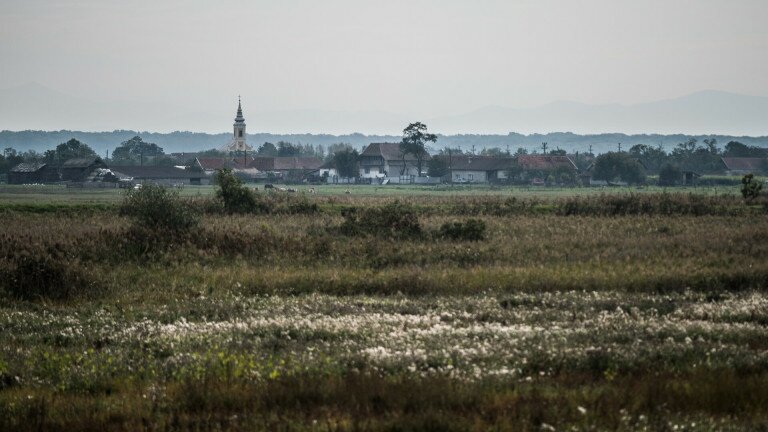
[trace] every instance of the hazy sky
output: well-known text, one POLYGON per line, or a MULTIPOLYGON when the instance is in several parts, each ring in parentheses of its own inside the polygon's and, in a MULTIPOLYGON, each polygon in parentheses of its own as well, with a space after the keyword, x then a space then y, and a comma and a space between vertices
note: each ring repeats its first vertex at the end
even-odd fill
POLYGON ((650 0, 408 1, 323 0, 227 1, 0 0, 0 89, 35 81, 65 93, 96 100, 165 101, 199 110, 229 108, 241 93, 250 112, 291 109, 382 110, 427 118, 465 112, 490 105, 525 107, 561 100, 595 103, 634 103, 676 97, 707 88, 768 97, 768 0, 650 0))

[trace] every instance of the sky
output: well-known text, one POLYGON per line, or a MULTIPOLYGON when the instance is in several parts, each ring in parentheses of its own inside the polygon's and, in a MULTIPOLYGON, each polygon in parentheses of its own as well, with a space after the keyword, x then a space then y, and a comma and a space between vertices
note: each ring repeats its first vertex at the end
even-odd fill
POLYGON ((288 110, 378 111, 422 118, 456 115, 489 106, 524 108, 565 100, 593 104, 633 104, 673 98, 703 90, 719 90, 755 96, 768 96, 768 0, 505 0, 396 0, 378 1, 356 0, 205 1, 187 0, 0 0, 0 90, 35 82, 67 94, 95 101, 125 101, 178 106, 191 111, 231 111, 238 95, 242 95, 247 113, 288 110))

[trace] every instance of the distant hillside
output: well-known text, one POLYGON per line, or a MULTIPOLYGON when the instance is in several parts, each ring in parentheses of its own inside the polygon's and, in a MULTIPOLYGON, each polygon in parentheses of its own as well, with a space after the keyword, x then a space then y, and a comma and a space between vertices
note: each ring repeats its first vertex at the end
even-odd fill
MULTIPOLYGON (((648 132, 666 134, 768 135, 768 97, 744 95, 718 91, 702 91, 677 98, 631 105, 612 104, 594 105, 568 101, 563 101, 527 108, 496 106, 485 107, 457 115, 414 118, 408 115, 377 110, 340 111, 315 109, 271 110, 257 111, 258 101, 244 100, 245 116, 249 131, 281 134, 302 132, 343 134, 357 132, 378 135, 399 133, 410 122, 421 121, 427 124, 431 131, 448 135, 473 133, 507 135, 511 130, 523 133, 566 131, 583 134, 607 131, 635 134, 648 132)), ((236 105, 226 106, 180 106, 164 101, 92 100, 64 93, 37 83, 29 83, 15 88, 0 89, 0 128, 9 130, 44 129, 108 130, 130 128, 168 132, 176 130, 214 131, 229 131, 236 105)))
POLYGON ((509 131, 543 131, 564 130, 584 133, 590 131, 618 131, 630 134, 648 131, 663 134, 690 133, 698 135, 713 133, 724 135, 734 134, 745 135, 768 135, 768 97, 752 96, 716 91, 702 91, 678 98, 634 105, 592 105, 574 102, 557 102, 529 109, 520 109, 501 107, 488 107, 461 115, 433 119, 428 124, 434 130, 449 134, 472 130, 478 130, 490 133, 505 133, 509 131))
MULTIPOLYGON (((476 153, 487 147, 509 148, 513 153, 519 146, 530 151, 540 150, 542 142, 547 142, 549 150, 559 148, 570 152, 588 152, 591 144, 593 152, 600 153, 616 150, 619 142, 625 151, 634 144, 661 145, 668 151, 678 144, 692 138, 699 140, 715 138, 722 148, 728 141, 736 140, 748 145, 768 148, 768 136, 756 137, 717 135, 642 135, 608 134, 585 135, 558 133, 524 135, 516 133, 501 135, 440 135, 434 149, 446 147, 459 147, 470 152, 474 146, 476 153)), ((103 155, 107 150, 112 151, 122 142, 138 134, 146 141, 158 144, 167 152, 191 152, 220 147, 229 141, 230 133, 212 134, 186 132, 156 133, 119 130, 111 132, 52 131, 0 131, 0 149, 12 147, 20 151, 33 150, 42 152, 68 140, 74 138, 86 143, 103 155)), ((288 135, 266 134, 248 134, 248 142, 256 148, 262 143, 284 141, 296 143, 328 146, 335 143, 348 143, 360 149, 372 142, 398 142, 402 137, 389 135, 367 135, 361 134, 339 135, 292 134, 288 135)))

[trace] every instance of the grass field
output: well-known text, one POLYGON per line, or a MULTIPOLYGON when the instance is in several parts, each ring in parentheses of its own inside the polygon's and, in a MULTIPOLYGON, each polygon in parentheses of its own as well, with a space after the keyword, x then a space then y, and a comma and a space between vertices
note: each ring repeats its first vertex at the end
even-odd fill
MULTIPOLYGON (((500 196, 531 197, 551 197, 555 198, 606 194, 679 192, 709 195, 738 194, 739 188, 734 186, 661 188, 656 186, 604 188, 598 187, 551 187, 517 186, 463 185, 401 185, 301 185, 293 187, 300 193, 309 193, 310 188, 314 189, 317 196, 335 196, 348 195, 375 197, 440 196, 500 196)), ((85 203, 115 203, 121 200, 126 190, 120 189, 78 189, 52 185, 0 185, 0 204, 17 203, 31 204, 38 203, 72 204, 85 203)), ((215 186, 187 186, 179 190, 181 195, 189 197, 211 197, 215 192, 215 186)), ((262 189, 263 185, 252 184, 251 187, 262 189)))
POLYGON ((230 216, 216 207, 212 188, 184 188, 180 198, 203 211, 198 226, 185 235, 150 230, 118 212, 119 192, 0 187, 0 409, 0 430, 763 430, 768 428, 768 209, 762 201, 746 205, 733 190, 714 194, 626 190, 607 195, 591 189, 350 188, 323 186, 313 195, 262 195, 263 212, 230 216), (482 241, 446 236, 444 227, 473 219, 484 227, 482 241))

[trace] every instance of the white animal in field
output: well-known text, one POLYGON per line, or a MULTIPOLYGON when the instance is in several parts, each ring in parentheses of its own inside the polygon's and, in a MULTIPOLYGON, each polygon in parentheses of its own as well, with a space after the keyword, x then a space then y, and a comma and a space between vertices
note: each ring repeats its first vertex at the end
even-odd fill
POLYGON ((314 194, 316 193, 315 188, 310 188, 309 191, 310 194, 314 194))
POLYGON ((351 194, 351 191, 348 189, 343 193, 347 194, 351 194))

